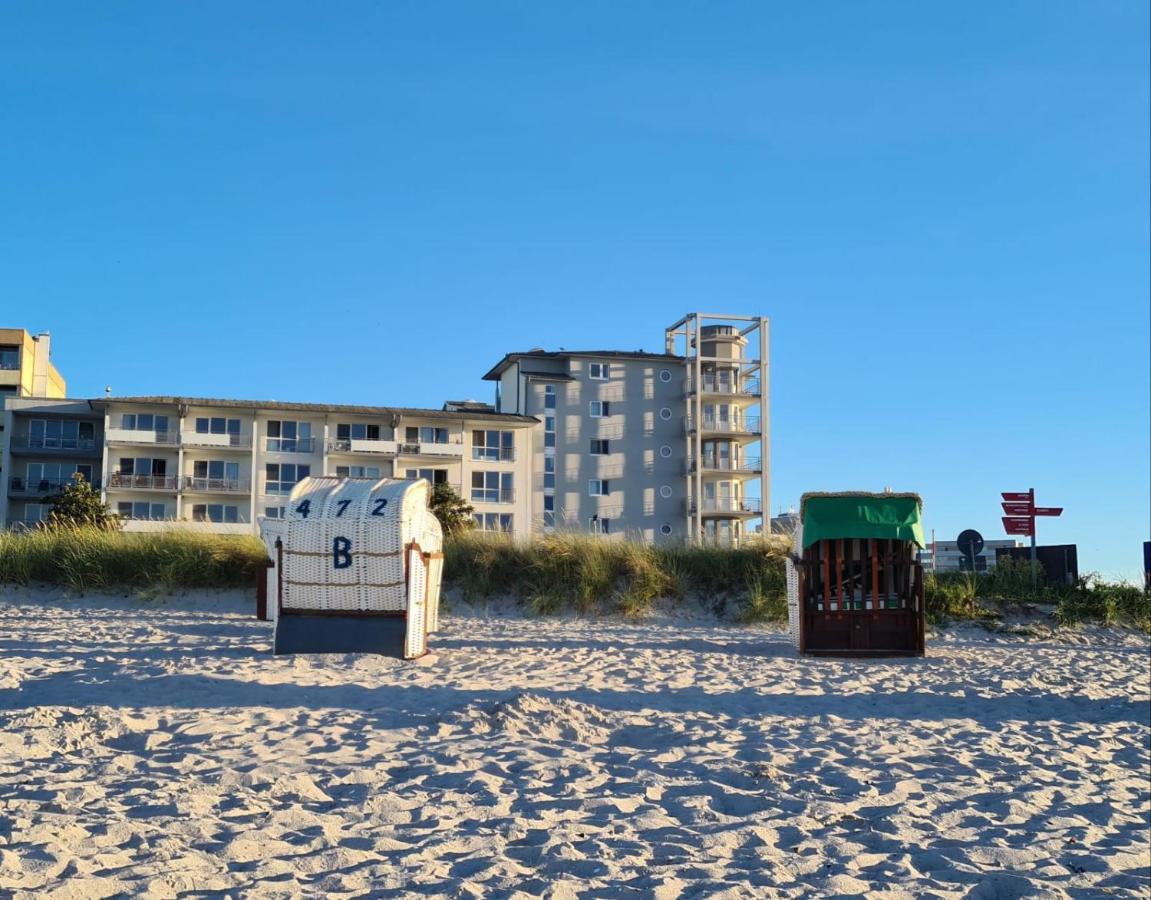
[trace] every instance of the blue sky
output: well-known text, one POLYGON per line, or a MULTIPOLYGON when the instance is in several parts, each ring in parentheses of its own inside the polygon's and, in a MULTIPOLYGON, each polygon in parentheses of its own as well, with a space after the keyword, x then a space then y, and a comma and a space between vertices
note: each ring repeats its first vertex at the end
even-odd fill
POLYGON ((1063 519, 1042 523, 1041 542, 1079 542, 1082 567, 1135 578, 1149 522, 1149 356, 1148 5, 1142 0, 1045 3, 482 3, 7 3, 0 40, 0 321, 54 333, 54 356, 76 395, 167 393, 290 400, 439 406, 443 399, 492 394, 479 376, 506 351, 534 347, 660 349, 663 327, 694 309, 772 317, 773 504, 786 506, 806 490, 894 487, 921 491, 928 523, 942 539, 970 526, 1000 538, 998 492, 1036 487, 1041 503, 1067 507, 1063 519))

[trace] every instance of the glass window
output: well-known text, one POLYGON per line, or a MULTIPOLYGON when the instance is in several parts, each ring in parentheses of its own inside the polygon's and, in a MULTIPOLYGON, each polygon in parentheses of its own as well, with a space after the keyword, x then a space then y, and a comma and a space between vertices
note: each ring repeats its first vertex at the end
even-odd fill
POLYGON ((609 441, 605 439, 592 439, 590 442, 590 453, 593 455, 609 455, 609 441))
POLYGON ((603 363, 589 363, 589 378, 596 380, 606 380, 609 378, 610 368, 609 364, 603 363))
POLYGON ((293 452, 308 453, 312 452, 313 446, 311 438, 311 423, 286 420, 270 420, 267 424, 267 450, 273 452, 293 452))
POLYGON ((610 519, 600 517, 594 514, 589 521, 589 529, 592 533, 603 534, 608 534, 610 531, 610 519))
POLYGON ((543 482, 544 489, 554 489, 556 485, 556 462, 554 456, 546 456, 544 460, 545 466, 543 482))
POLYGON ((592 479, 588 481, 588 492, 589 496, 608 496, 610 493, 610 484, 609 480, 592 479))
POLYGON ((377 441, 381 438, 379 425, 359 423, 343 423, 337 425, 337 440, 370 440, 377 441))
POLYGON ((557 400, 555 385, 544 385, 544 409, 555 409, 557 400))
POLYGON ((494 430, 474 430, 472 434, 473 452, 473 459, 494 460, 514 460, 514 432, 494 430))
POLYGON ((610 405, 608 401, 598 401, 594 400, 589 402, 589 417, 594 418, 608 417, 610 414, 610 405))
POLYGON ((513 518, 511 514, 491 513, 475 513, 474 518, 477 529, 484 531, 502 532, 509 533, 513 532, 513 518))
POLYGON ((284 464, 268 463, 266 467, 265 494, 288 494, 296 483, 310 475, 310 465, 284 464))
POLYGON ((379 467, 364 466, 336 466, 336 473, 337 477, 363 477, 380 478, 380 471, 379 467))

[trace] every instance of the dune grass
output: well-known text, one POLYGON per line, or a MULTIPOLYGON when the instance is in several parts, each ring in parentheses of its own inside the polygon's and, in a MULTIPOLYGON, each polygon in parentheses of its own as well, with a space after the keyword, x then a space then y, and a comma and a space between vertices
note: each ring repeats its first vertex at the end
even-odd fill
POLYGON ((584 613, 616 613, 632 616, 644 615, 660 599, 683 600, 689 597, 700 601, 719 614, 747 622, 786 620, 786 603, 783 558, 787 543, 766 541, 737 549, 678 546, 656 546, 569 533, 547 535, 530 542, 516 542, 505 536, 468 532, 452 536, 445 545, 445 584, 458 589, 469 600, 509 595, 540 615, 572 610, 584 613))
POLYGON ((1053 585, 1047 583, 1041 572, 1034 578, 1030 562, 1003 560, 988 572, 974 576, 969 573, 928 574, 925 579, 925 604, 929 621, 943 623, 953 620, 995 620, 1014 607, 1030 605, 1052 607, 1055 620, 1062 625, 1088 621, 1106 625, 1121 624, 1136 627, 1151 634, 1151 592, 1131 584, 1104 581, 1096 573, 1085 576, 1075 585, 1053 585))
POLYGON ((161 532, 129 533, 93 527, 41 529, 20 533, 0 531, 0 583, 51 583, 77 589, 151 588, 156 589, 254 587, 257 572, 264 567, 265 547, 256 537, 209 534, 175 530, 161 532))

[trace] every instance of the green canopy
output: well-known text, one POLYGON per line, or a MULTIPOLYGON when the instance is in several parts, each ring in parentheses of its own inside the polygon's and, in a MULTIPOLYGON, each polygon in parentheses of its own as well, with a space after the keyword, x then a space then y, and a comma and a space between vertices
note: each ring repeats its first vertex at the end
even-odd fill
POLYGON ((921 548, 926 546, 921 519, 921 500, 915 494, 893 494, 846 493, 842 494, 804 494, 801 505, 802 536, 804 549, 823 539, 872 538, 914 542, 921 548))

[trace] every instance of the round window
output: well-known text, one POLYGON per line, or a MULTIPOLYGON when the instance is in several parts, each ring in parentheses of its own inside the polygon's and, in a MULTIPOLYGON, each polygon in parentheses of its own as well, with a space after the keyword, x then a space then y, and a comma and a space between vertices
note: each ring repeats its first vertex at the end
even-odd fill
POLYGON ((660 410, 660 418, 666 421, 672 419, 672 412, 670 408, 664 408, 660 410))
POLYGON ((664 485, 660 487, 660 496, 666 499, 672 497, 673 493, 672 487, 668 485, 664 485))
POLYGON ((665 522, 661 527, 661 533, 666 536, 672 534, 673 530, 671 525, 665 522))
POLYGON ((668 445, 663 445, 660 449, 660 453, 661 457, 666 458, 670 458, 672 455, 672 448, 668 445))
POLYGON ((672 375, 669 369, 662 369, 660 372, 659 377, 661 381, 666 383, 671 381, 672 375))

